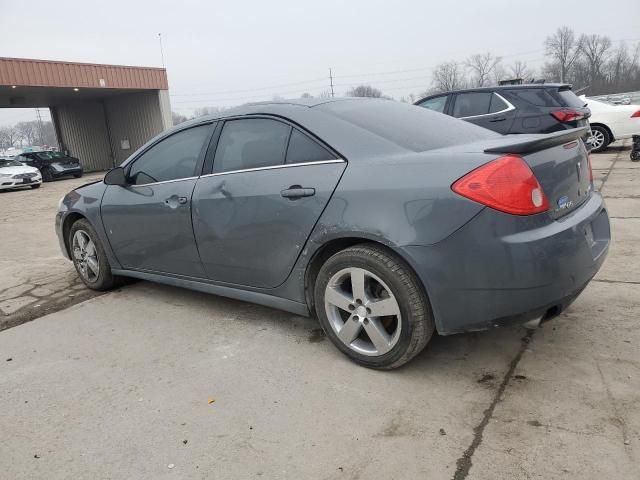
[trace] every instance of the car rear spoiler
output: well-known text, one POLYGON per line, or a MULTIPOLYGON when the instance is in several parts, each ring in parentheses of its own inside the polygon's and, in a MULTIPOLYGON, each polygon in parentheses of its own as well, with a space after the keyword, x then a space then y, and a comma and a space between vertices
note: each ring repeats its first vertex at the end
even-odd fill
POLYGON ((561 145, 583 137, 588 133, 589 127, 583 127, 538 136, 532 140, 528 134, 526 139, 518 140, 514 138, 512 142, 508 142, 510 135, 505 138, 506 143, 498 146, 488 148, 483 151, 486 153, 511 153, 520 154, 531 153, 561 145))

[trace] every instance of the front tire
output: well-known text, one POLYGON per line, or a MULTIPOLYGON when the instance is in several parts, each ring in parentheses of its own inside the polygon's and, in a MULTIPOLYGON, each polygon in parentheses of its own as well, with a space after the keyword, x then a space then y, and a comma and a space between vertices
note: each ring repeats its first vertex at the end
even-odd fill
POLYGON ((36 185, 31 185, 32 190, 33 189, 36 189, 41 187, 41 184, 34 184, 36 185))
POLYGON ((50 182, 53 180, 53 176, 50 169, 48 168, 43 168, 41 172, 43 182, 50 182))
POLYGON ((81 178, 83 175, 83 173, 78 173, 73 175, 75 179, 76 178, 81 178))
POLYGON ((116 283, 116 279, 113 275, 103 247, 101 244, 97 234, 89 222, 85 218, 75 222, 72 226, 69 233, 68 242, 72 259, 75 267, 82 281, 88 288, 99 291, 103 291, 108 290, 114 287, 116 283))
POLYGON ((371 368, 388 370, 401 366, 422 351, 434 333, 435 327, 431 310, 426 294, 417 276, 399 257, 376 245, 361 244, 336 253, 326 261, 319 271, 314 291, 316 313, 325 332, 337 348, 358 364, 371 368))
POLYGON ((596 126, 591 126, 592 136, 592 152, 598 153, 606 149, 611 142, 611 137, 607 129, 598 125, 594 125, 596 126))

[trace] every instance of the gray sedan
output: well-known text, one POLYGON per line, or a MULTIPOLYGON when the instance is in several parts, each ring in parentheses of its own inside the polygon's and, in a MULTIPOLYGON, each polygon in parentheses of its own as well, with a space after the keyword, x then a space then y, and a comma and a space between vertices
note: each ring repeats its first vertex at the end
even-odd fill
POLYGON ((460 120, 414 106, 381 99, 324 99, 308 101, 254 104, 185 123, 151 140, 101 181, 75 189, 62 200, 55 223, 61 247, 89 289, 111 289, 121 277, 134 277, 262 304, 303 315, 316 314, 326 334, 340 350, 360 365, 387 370, 404 364, 421 351, 435 332, 449 334, 519 322, 547 320, 567 308, 603 264, 610 241, 609 219, 601 196, 594 191, 589 158, 581 139, 583 128, 546 135, 503 136, 460 120))

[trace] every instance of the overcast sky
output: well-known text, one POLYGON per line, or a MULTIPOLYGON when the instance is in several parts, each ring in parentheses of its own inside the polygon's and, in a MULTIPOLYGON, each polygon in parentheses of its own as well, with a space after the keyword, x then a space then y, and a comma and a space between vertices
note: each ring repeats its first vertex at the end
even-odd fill
MULTIPOLYGON (((329 88, 328 69, 333 69, 336 94, 344 94, 350 87, 362 83, 372 84, 393 97, 422 92, 430 86, 430 70, 437 63, 448 60, 462 60, 470 54, 488 51, 503 57, 506 65, 518 59, 538 68, 544 61, 543 40, 560 25, 568 25, 578 33, 608 34, 615 43, 624 40, 630 45, 640 40, 640 0, 574 0, 552 1, 474 0, 435 2, 416 0, 379 1, 375 0, 321 1, 288 0, 252 1, 138 1, 104 0, 100 2, 53 0, 0 0, 0 56, 148 66, 162 66, 158 33, 162 33, 165 65, 168 71, 172 109, 184 113, 200 106, 226 106, 275 97, 299 97, 304 91, 315 95, 329 88)), ((35 118, 34 109, 24 110, 0 110, 0 125, 35 118)))

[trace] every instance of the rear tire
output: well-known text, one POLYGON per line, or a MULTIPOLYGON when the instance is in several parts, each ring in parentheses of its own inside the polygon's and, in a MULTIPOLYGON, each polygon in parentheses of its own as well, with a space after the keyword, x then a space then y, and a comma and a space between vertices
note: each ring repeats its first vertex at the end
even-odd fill
POLYGON ((371 244, 360 244, 336 253, 326 261, 319 271, 314 289, 315 309, 322 327, 337 348, 358 364, 371 368, 389 370, 403 365, 423 350, 435 331, 435 326, 429 302, 421 282, 403 260, 379 246, 371 244))
POLYGON ((75 177, 73 178, 81 178, 83 175, 83 173, 80 173, 72 175, 75 177))
POLYGON ((608 130, 602 126, 597 125, 591 126, 592 136, 592 145, 593 147, 591 151, 597 153, 602 151, 606 149, 611 142, 611 137, 608 130))
POLYGON ((115 288, 117 277, 113 276, 106 254, 97 234, 89 222, 85 219, 80 219, 71 226, 68 239, 70 254, 77 272, 83 282, 88 288, 99 291, 103 291, 115 288))
POLYGON ((33 189, 36 189, 41 187, 41 184, 34 184, 36 185, 31 185, 32 190, 33 189))

